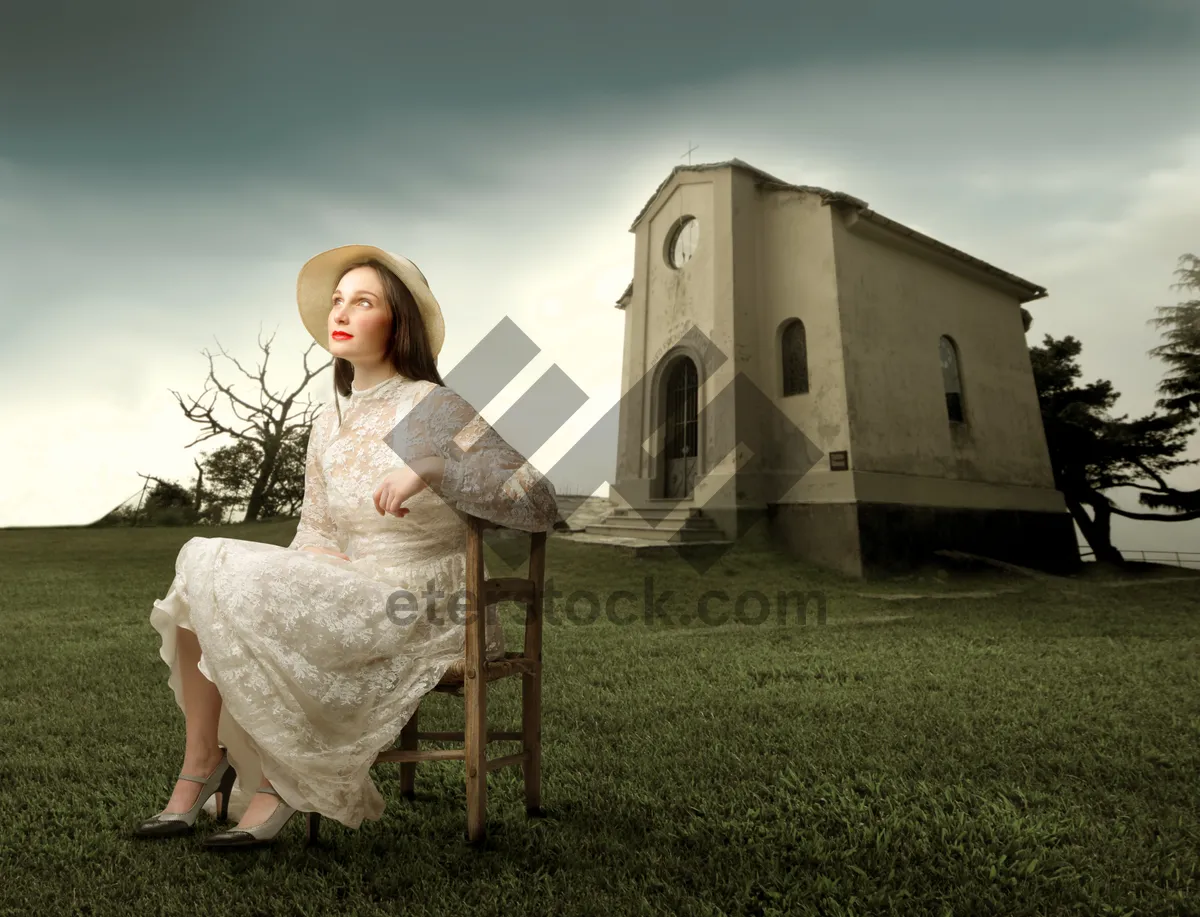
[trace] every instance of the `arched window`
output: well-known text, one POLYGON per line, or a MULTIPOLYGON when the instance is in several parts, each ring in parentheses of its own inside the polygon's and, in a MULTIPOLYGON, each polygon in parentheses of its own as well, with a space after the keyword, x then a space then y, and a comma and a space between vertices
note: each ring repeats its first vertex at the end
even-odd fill
POLYGON ((807 393, 809 388, 806 333, 803 323, 798 319, 791 319, 785 327, 781 339, 781 355, 784 396, 807 393))
POLYGON ((667 438, 668 458, 680 458, 696 455, 698 450, 698 376, 695 365, 690 358, 681 358, 671 370, 667 383, 667 419, 668 425, 667 438))
POLYGON ((666 404, 665 469, 666 475, 664 497, 685 498, 693 493, 698 465, 698 399, 699 391, 697 367, 690 358, 685 356, 678 359, 670 369, 665 386, 666 404))
POLYGON ((939 343, 940 358, 947 413, 951 422, 965 422, 965 417, 958 350, 952 339, 947 336, 941 336, 939 343))

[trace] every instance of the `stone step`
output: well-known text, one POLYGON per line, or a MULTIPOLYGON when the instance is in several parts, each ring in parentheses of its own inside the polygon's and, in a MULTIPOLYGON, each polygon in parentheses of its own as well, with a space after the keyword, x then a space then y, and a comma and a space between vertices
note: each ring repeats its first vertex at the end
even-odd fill
POLYGON ((636 515, 620 516, 613 514, 602 520, 596 520, 595 524, 602 524, 607 526, 640 530, 672 530, 683 529, 713 531, 718 529, 713 519, 705 516, 693 516, 659 519, 650 518, 644 519, 636 515))
POLYGON ((724 536, 720 529, 716 527, 664 526, 656 528, 650 526, 616 525, 607 522, 588 526, 583 531, 589 535, 598 535, 652 542, 679 542, 702 541, 707 542, 723 540, 724 536))
POLYGON ((677 506, 675 507, 649 507, 638 509, 627 507, 618 507, 612 510, 610 518, 626 518, 663 520, 670 519, 703 518, 702 509, 689 506, 677 506))
POLYGON ((610 501, 604 498, 596 497, 560 496, 558 500, 560 524, 557 528, 578 531, 583 530, 588 525, 602 522, 612 511, 613 507, 610 501))
POLYGON ((593 533, 580 531, 557 533, 555 537, 583 544, 603 546, 624 552, 634 557, 647 557, 662 556, 664 552, 670 552, 677 557, 680 552, 695 550, 706 550, 712 546, 726 546, 730 544, 729 540, 724 538, 699 540, 688 539, 684 541, 668 541, 593 533))

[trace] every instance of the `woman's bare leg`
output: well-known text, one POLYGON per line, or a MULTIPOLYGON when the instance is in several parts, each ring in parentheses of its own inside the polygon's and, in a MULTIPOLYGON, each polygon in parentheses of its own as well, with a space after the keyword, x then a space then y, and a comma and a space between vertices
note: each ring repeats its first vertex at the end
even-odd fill
MULTIPOLYGON (((273 795, 258 793, 252 797, 236 827, 245 829, 254 827, 264 822, 282 801, 273 795)), ((264 777, 260 784, 260 788, 271 788, 270 782, 264 777)))
MULTIPOLYGON (((201 652, 195 632, 176 625, 178 658, 184 702, 186 727, 186 741, 182 772, 196 776, 209 775, 220 762, 222 753, 217 741, 218 725, 222 702, 218 688, 199 671, 198 664, 201 652)), ((181 779, 177 783, 165 812, 184 812, 193 805, 201 789, 201 784, 181 779)))

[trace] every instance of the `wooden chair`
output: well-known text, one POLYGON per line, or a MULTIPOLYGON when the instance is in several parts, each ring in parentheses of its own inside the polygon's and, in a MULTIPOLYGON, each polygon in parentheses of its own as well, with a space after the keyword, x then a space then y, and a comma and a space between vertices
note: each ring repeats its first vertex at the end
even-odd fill
MULTIPOLYGON (((542 636, 546 532, 523 533, 531 538, 527 577, 484 578, 484 530, 504 527, 475 516, 468 516, 466 582, 466 642, 464 659, 455 663, 433 690, 465 697, 465 729, 461 732, 418 732, 419 706, 400 733, 398 747, 379 753, 374 763, 399 762, 401 795, 413 799, 416 764, 429 761, 465 761, 467 822, 466 839, 476 845, 486 838, 487 773, 505 766, 521 764, 523 771, 526 813, 540 815, 542 636), (506 652, 502 659, 491 661, 485 659, 485 608, 491 603, 513 600, 526 604, 523 652, 506 652), (519 674, 522 679, 521 731, 501 731, 488 729, 487 688, 489 682, 519 674), (522 741, 522 752, 490 759, 485 755, 488 742, 522 741), (420 740, 463 742, 460 748, 418 749, 420 740)), ((318 813, 307 813, 307 842, 316 842, 320 817, 318 813)))

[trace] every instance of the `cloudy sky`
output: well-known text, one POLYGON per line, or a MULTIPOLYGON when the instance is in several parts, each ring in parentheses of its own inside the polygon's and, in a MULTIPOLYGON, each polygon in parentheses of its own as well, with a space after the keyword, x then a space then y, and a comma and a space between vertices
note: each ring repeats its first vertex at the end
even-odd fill
MULTIPOLYGON (((307 341, 294 307, 294 275, 306 258, 328 247, 362 240, 406 254, 422 267, 448 314, 444 374, 500 319, 509 315, 542 351, 485 415, 492 419, 550 366, 558 363, 591 400, 533 459, 546 469, 618 398, 623 317, 612 305, 631 277, 634 215, 693 143, 696 163, 738 157, 786 180, 850 192, 883 213, 1049 288, 1030 334, 1081 337, 1086 377, 1112 379, 1129 414, 1151 410, 1163 367, 1145 354, 1157 341, 1153 307, 1179 300, 1170 287, 1179 254, 1200 251, 1200 4, 1195 0, 1025 0, 987 5, 935 0, 838 4, 670 2, 530 3, 68 3, 9 4, 0 38, 0 313, 7 333, 0 345, 0 421, 9 444, 0 458, 0 526, 90 522, 140 488, 139 472, 191 481, 194 457, 220 440, 185 449, 197 434, 170 392, 199 395, 207 370, 206 349, 256 364, 258 336, 275 335, 268 380, 279 391, 296 383, 307 341)), ((1200 522, 1117 525, 1121 547, 1200 550, 1200 522)), ((308 388, 316 402, 330 399, 327 373, 308 388)), ((217 357, 223 379, 233 379, 233 364, 217 357)), ((1200 487, 1200 474, 1180 474, 1178 482, 1200 487)))

